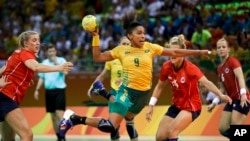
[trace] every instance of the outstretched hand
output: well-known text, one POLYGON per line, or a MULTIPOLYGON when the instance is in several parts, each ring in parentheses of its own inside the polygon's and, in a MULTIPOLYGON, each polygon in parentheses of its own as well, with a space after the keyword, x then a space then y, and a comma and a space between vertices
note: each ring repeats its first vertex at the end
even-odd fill
POLYGON ((209 59, 211 56, 214 56, 218 53, 214 50, 200 50, 202 51, 202 55, 209 59))
POLYGON ((12 82, 10 82, 6 80, 6 76, 4 74, 0 79, 0 86, 1 88, 11 83, 12 82))
POLYGON ((230 104, 232 104, 232 99, 227 95, 221 95, 220 98, 221 100, 230 104))
POLYGON ((250 105, 250 101, 248 99, 246 94, 242 94, 244 95, 241 95, 241 100, 240 104, 243 109, 244 106, 248 106, 249 103, 250 105))
POLYGON ((69 62, 68 62, 64 63, 64 64, 59 67, 61 67, 60 70, 61 72, 66 73, 67 73, 72 70, 73 66, 73 63, 69 62))

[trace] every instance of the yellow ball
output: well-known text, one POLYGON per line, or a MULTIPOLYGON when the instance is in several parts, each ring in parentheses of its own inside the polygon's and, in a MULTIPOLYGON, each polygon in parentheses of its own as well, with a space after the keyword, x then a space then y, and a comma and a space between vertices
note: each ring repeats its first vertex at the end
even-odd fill
POLYGON ((82 25, 83 29, 89 32, 91 32, 95 31, 97 26, 98 26, 98 23, 96 17, 92 15, 85 15, 87 16, 83 17, 82 21, 82 25))

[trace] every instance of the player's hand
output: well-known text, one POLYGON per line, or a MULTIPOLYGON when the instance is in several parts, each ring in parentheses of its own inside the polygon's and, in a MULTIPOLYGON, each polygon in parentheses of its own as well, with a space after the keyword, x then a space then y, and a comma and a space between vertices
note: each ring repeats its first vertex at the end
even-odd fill
POLYGON ((11 83, 11 82, 6 80, 6 76, 4 74, 0 79, 0 88, 1 88, 11 83))
POLYGON ((225 102, 231 104, 232 104, 232 99, 227 95, 220 95, 220 99, 225 102))
POLYGON ((66 73, 67 73, 72 70, 73 66, 73 63, 69 62, 67 62, 61 65, 59 65, 60 69, 61 72, 66 73))
POLYGON ((209 59, 211 57, 216 55, 218 53, 214 50, 201 50, 202 52, 201 53, 204 57, 205 55, 205 58, 209 59))
POLYGON ((88 32, 93 36, 98 36, 99 34, 99 27, 96 27, 96 30, 92 32, 88 32))
POLYGON ((155 106, 149 105, 148 108, 148 110, 146 114, 146 119, 149 123, 151 121, 153 113, 153 107, 155 106))
POLYGON ((34 80, 31 80, 29 84, 29 86, 35 85, 34 84, 34 80))
POLYGON ((246 94, 242 94, 241 96, 241 100, 240 104, 243 109, 244 106, 248 106, 246 105, 250 104, 250 101, 248 99, 246 94))
POLYGON ((34 98, 35 100, 39 100, 39 91, 37 90, 35 90, 34 94, 34 98))
POLYGON ((214 103, 209 104, 207 107, 207 111, 209 112, 213 112, 211 111, 215 108, 216 104, 214 103))

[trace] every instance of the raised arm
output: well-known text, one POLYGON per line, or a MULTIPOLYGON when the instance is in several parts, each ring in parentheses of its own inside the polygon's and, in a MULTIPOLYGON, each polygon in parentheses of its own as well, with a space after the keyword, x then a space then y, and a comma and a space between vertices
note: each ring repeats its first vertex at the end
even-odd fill
POLYGON ((210 55, 212 52, 208 50, 199 50, 183 49, 178 49, 164 48, 163 52, 162 53, 163 56, 167 56, 178 57, 182 57, 196 55, 210 55))
POLYGON ((101 54, 100 47, 99 31, 98 27, 97 30, 93 32, 90 33, 93 35, 92 42, 92 48, 93 60, 96 62, 102 62, 109 61, 113 60, 113 56, 112 58, 110 51, 106 51, 102 53, 101 54))

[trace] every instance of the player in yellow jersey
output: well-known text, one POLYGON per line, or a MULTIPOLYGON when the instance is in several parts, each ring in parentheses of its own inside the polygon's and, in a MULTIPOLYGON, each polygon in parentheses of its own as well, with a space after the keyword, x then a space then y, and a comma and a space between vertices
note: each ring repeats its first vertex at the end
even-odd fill
MULTIPOLYGON (((123 72, 121 63, 118 58, 114 60, 105 62, 105 66, 103 70, 96 78, 94 82, 106 80, 105 79, 110 76, 111 77, 110 80, 111 90, 108 92, 112 95, 115 96, 122 81, 122 76, 123 72)), ((126 118, 126 128, 131 140, 135 140, 138 136, 137 132, 134 126, 134 120, 127 120, 126 118)), ((112 132, 110 135, 112 141, 119 141, 120 136, 119 133, 119 127, 114 131, 116 132, 112 132)), ((121 38, 119 45, 130 45, 130 42, 127 37, 125 37, 125 36, 121 38)), ((91 86, 88 91, 88 96, 89 94, 90 98, 93 93, 91 92, 93 87, 94 86, 91 86)), ((114 105, 113 102, 108 102, 109 110, 111 110, 113 105, 114 105)), ((113 101, 113 97, 111 97, 110 101, 113 101)))
MULTIPOLYGON (((114 100, 114 108, 111 109, 108 119, 105 119, 101 117, 89 117, 76 115, 72 110, 66 110, 64 114, 64 118, 61 122, 59 129, 61 135, 65 135, 68 130, 73 126, 81 124, 87 125, 98 128, 101 131, 110 133, 115 131, 119 126, 123 119, 123 118, 132 119, 144 108, 147 103, 152 84, 150 83, 152 82, 153 60, 154 56, 164 56, 181 57, 193 55, 207 55, 211 53, 209 50, 191 50, 183 49, 165 48, 157 44, 154 44, 146 41, 145 29, 142 24, 136 21, 136 13, 127 13, 123 18, 123 26, 126 31, 126 35, 131 42, 131 46, 122 46, 120 45, 110 50, 103 52, 100 51, 100 45, 98 29, 90 34, 94 35, 93 36, 92 45, 93 60, 97 62, 102 62, 117 59, 121 61, 123 69, 123 76, 122 85, 120 86, 116 96, 114 100)), ((102 84, 98 81, 99 83, 93 83, 93 89, 98 90, 97 92, 101 95, 106 95, 107 92, 102 84)), ((183 46, 180 41, 180 46, 183 46)))

